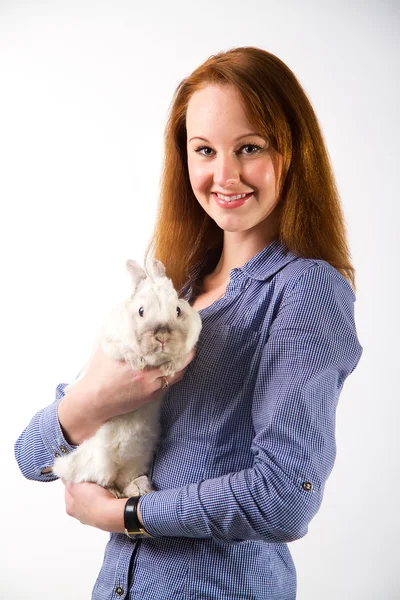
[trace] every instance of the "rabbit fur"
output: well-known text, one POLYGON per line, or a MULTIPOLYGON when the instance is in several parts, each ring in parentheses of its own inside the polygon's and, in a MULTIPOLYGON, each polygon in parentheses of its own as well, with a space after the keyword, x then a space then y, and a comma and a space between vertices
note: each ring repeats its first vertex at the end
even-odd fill
MULTIPOLYGON (((136 261, 128 260, 125 265, 132 278, 133 291, 131 296, 116 307, 107 319, 98 339, 104 351, 113 358, 129 362, 133 369, 142 369, 146 367, 159 367, 166 376, 172 376, 180 367, 198 339, 202 325, 199 314, 184 300, 179 297, 170 280, 166 277, 164 264, 153 258, 147 261, 145 271, 136 261)), ((117 497, 127 497, 144 494, 151 490, 151 484, 146 474, 160 433, 159 414, 162 398, 158 397, 132 412, 114 417, 101 426, 93 436, 85 441, 70 454, 56 458, 51 471, 57 476, 75 483, 86 481, 94 482, 108 489, 117 497)), ((71 385, 75 384, 84 374, 87 368, 86 364, 78 377, 71 385)))

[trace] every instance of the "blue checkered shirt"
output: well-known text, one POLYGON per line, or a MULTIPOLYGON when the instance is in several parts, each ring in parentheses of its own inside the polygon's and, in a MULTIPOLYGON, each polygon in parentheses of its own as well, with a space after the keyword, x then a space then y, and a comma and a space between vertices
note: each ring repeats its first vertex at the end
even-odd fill
MULTIPOLYGON (((104 561, 93 591, 92 600, 130 599, 153 600, 294 600, 296 596, 296 572, 287 544, 304 536, 321 503, 325 484, 335 461, 335 414, 338 398, 346 377, 354 370, 362 353, 354 323, 354 294, 348 283, 338 271, 324 261, 298 258, 276 240, 241 267, 232 270, 225 296, 200 312, 203 324, 195 359, 191 362, 183 379, 168 391, 161 407, 162 434, 150 471, 156 491, 143 496, 140 505, 145 527, 154 537, 131 540, 122 534, 112 533, 105 551, 104 561)), ((54 477, 40 472, 53 463, 54 453, 73 449, 63 437, 57 417, 57 404, 64 394, 65 383, 57 386, 55 402, 35 415, 16 443, 16 457, 23 475, 31 480, 52 481, 54 477)))

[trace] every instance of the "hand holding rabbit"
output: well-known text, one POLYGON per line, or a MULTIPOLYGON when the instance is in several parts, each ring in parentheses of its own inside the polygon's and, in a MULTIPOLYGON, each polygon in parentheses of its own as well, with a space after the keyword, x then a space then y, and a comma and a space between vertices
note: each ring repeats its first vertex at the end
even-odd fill
MULTIPOLYGON (((129 363, 109 357, 99 343, 91 358, 85 375, 75 385, 69 387, 58 408, 58 417, 65 435, 69 442, 77 445, 93 435, 106 421, 115 416, 128 413, 157 398, 165 393, 163 371, 159 368, 133 370, 129 363)), ((182 379, 187 366, 195 356, 195 351, 191 349, 179 371, 167 379, 169 387, 182 379)))

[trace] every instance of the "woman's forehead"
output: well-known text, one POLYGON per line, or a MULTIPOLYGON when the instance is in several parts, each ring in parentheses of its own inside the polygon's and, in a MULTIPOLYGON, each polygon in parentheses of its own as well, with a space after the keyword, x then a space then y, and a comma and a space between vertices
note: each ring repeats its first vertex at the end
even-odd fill
POLYGON ((242 104, 241 97, 235 88, 231 86, 227 86, 207 85, 194 93, 189 101, 186 113, 186 126, 188 133, 188 140, 193 136, 207 137, 227 127, 230 131, 235 130, 235 135, 240 136, 254 132, 254 128, 249 121, 242 104))

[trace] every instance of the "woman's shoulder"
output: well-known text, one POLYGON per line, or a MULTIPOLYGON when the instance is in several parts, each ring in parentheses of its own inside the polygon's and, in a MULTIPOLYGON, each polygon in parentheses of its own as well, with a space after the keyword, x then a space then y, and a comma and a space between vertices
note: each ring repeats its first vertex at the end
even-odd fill
POLYGON ((312 295, 320 293, 325 290, 337 290, 346 295, 349 295, 354 301, 355 297, 354 292, 349 282, 338 270, 325 260, 312 258, 294 257, 279 273, 279 278, 280 286, 284 292, 285 296, 290 295, 296 291, 305 295, 312 295))
POLYGON ((350 284, 342 274, 327 261, 320 259, 298 258, 285 267, 280 287, 276 286, 274 290, 274 317, 269 333, 285 332, 285 336, 289 331, 294 335, 312 335, 316 340, 322 336, 326 342, 329 338, 334 345, 340 340, 346 340, 347 348, 351 346, 357 356, 360 352, 360 347, 357 337, 354 318, 354 307, 355 295, 350 284))
POLYGON ((316 292, 320 289, 329 286, 340 289, 354 297, 351 285, 338 270, 325 260, 317 258, 308 258, 300 256, 290 249, 280 240, 275 240, 251 259, 239 270, 250 279, 265 282, 267 291, 272 286, 274 290, 278 292, 279 296, 289 294, 296 288, 308 292, 316 292))

